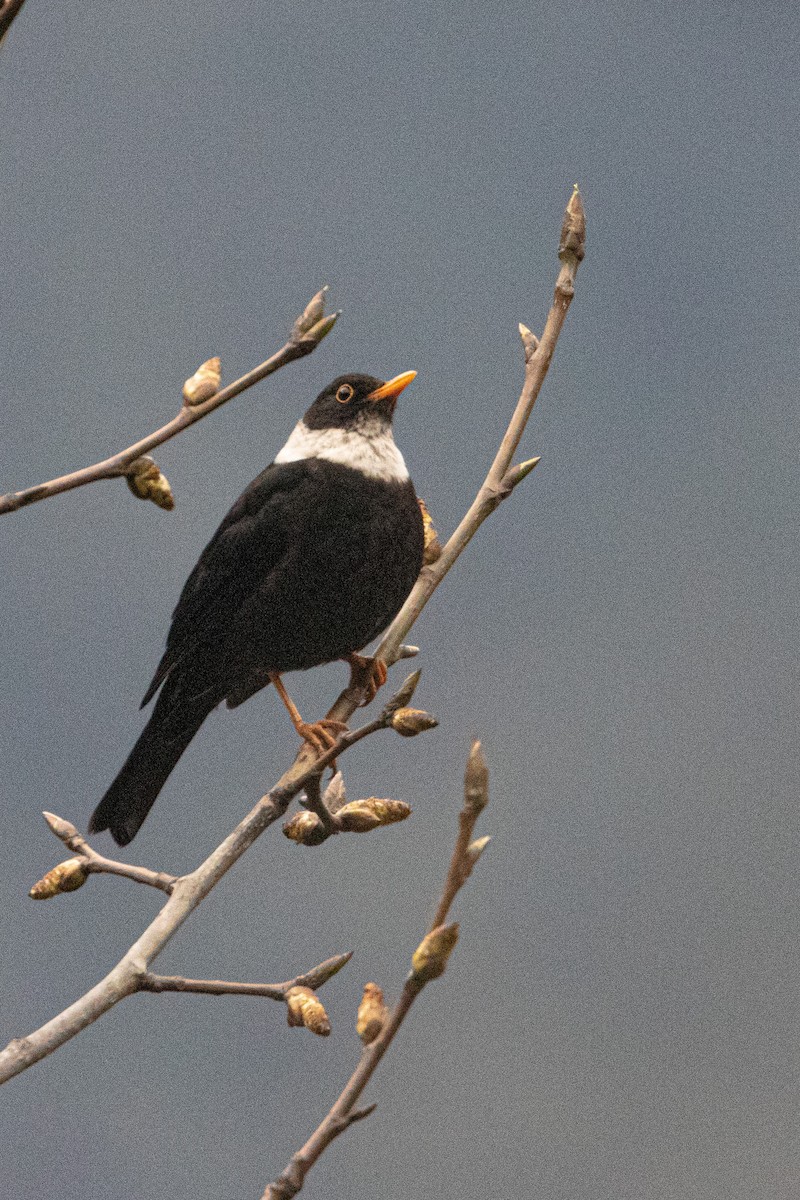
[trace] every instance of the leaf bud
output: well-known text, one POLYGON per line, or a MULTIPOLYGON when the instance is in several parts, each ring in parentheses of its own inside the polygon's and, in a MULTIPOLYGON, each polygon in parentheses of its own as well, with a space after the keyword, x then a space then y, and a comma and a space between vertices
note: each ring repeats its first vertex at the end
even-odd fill
POLYGON ((308 329, 302 333, 296 339, 295 344, 301 354, 307 354, 314 350, 317 346, 330 332, 338 319, 341 313, 337 311, 317 321, 308 329))
POLYGON ((437 532, 424 500, 418 497, 418 504, 422 515, 424 540, 423 564, 430 565, 435 562, 441 557, 442 547, 439 541, 437 532))
POLYGON ((163 509, 171 511, 174 507, 174 498, 168 481, 152 458, 146 455, 137 459, 126 468, 125 474, 126 482, 133 495, 142 500, 150 500, 163 509))
POLYGON ((201 365, 193 375, 185 381, 182 391, 185 404, 189 406, 196 406, 213 397, 219 389, 221 381, 221 361, 219 357, 212 357, 201 365))
POLYGON ((283 825, 283 832, 286 837, 300 845, 313 846, 321 844, 327 837, 323 824, 314 813, 307 811, 300 811, 283 825))
POLYGON ((471 747, 466 766, 464 784, 464 806, 465 810, 476 816, 483 810, 488 802, 488 768, 482 750, 480 741, 475 741, 471 747))
POLYGON ((34 899, 47 899, 59 894, 73 891, 79 888, 85 883, 89 873, 84 861, 79 858, 72 858, 59 864, 50 871, 30 889, 29 896, 34 899))
POLYGON ((558 254, 559 259, 563 261, 573 259, 576 264, 581 262, 585 255, 586 223, 585 213, 577 183, 565 211, 561 232, 558 254))
POLYGON ((337 824, 343 832, 363 832, 404 820, 411 815, 411 807, 404 801, 371 797, 345 804, 336 814, 337 824))
POLYGON ((469 844, 466 850, 466 857, 470 870, 472 869, 490 842, 491 838, 489 835, 476 839, 469 844))
POLYGON ((299 338, 315 325, 323 317, 325 296, 329 288, 325 284, 312 298, 295 322, 293 328, 293 337, 299 338))
POLYGON ((286 993, 287 1013, 287 1019, 290 1027, 298 1027, 303 1026, 319 1036, 328 1036, 331 1031, 330 1022, 324 1007, 315 992, 309 988, 301 986, 294 986, 286 993))
POLYGON ((406 737, 413 737, 425 731, 435 728, 438 724, 438 720, 430 714, 424 711, 405 707, 401 707, 392 714, 389 724, 400 735, 406 737))
POLYGON ((398 690, 387 703, 384 711, 388 714, 395 712, 399 709, 407 707, 415 692, 421 677, 421 669, 417 669, 408 676, 398 690))
POLYGON ((459 928, 458 923, 439 926, 426 935, 412 956, 412 975, 417 982, 425 983, 439 976, 444 972, 449 957, 457 941, 459 928))
POLYGON ((325 790, 323 797, 323 801, 329 812, 333 814, 337 813, 346 802, 346 792, 342 772, 337 770, 330 781, 325 790))
POLYGON ((518 326, 520 335, 523 345, 524 354, 526 362, 530 362, 539 346, 539 340, 536 336, 524 323, 520 322, 518 326))
POLYGON ((388 1014, 388 1009, 385 1003, 382 990, 377 984, 369 982, 364 985, 363 997, 358 1009, 356 1027, 356 1031, 363 1043, 367 1045, 374 1041, 381 1031, 386 1021, 388 1014))

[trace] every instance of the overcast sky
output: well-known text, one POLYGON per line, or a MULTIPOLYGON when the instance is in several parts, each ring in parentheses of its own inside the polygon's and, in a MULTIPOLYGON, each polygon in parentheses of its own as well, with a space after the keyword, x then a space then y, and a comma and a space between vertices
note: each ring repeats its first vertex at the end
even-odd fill
MULTIPOLYGON (((563 336, 520 454, 543 462, 475 540, 414 629, 424 676, 417 698, 441 726, 413 743, 383 735, 353 749, 344 763, 349 794, 398 796, 415 807, 407 824, 305 850, 269 831, 157 960, 163 973, 278 981, 348 948, 355 959, 323 992, 335 1029, 327 1041, 287 1027, 279 1005, 237 997, 136 996, 2 1091, 3 1171, 13 1200, 256 1199, 321 1118, 359 1057, 353 1015, 365 980, 398 994, 410 955, 433 912, 452 842, 469 739, 482 737, 492 774, 492 802, 479 827, 494 840, 455 908, 463 934, 446 976, 425 993, 364 1098, 379 1110, 337 1142, 308 1177, 308 1199, 781 1200, 798 1195, 797 731, 798 17, 795 4, 351 3, 26 3, 0 54, 2 263, 0 491, 24 487, 108 455, 173 415, 184 378, 215 352, 229 381, 272 354, 307 299, 325 282, 343 317, 325 344, 162 449, 157 456, 177 495, 173 514, 135 501, 122 483, 102 483, 0 518, 3 662, 0 1043, 34 1029, 104 976, 159 908, 156 893, 108 876, 43 905, 26 898, 29 886, 63 855, 39 814, 50 808, 82 827, 143 726, 138 704, 158 660, 180 586, 230 503, 273 456, 316 393, 339 372, 420 373, 399 403, 396 436, 443 536, 458 522, 481 480, 517 398, 524 368, 516 322, 540 329, 551 299, 562 211, 577 181, 586 202, 589 246, 563 336)), ((191 870, 290 763, 297 742, 272 689, 206 722, 125 858, 163 870, 191 870)), ((346 679, 338 665, 287 680, 303 714, 320 716, 346 679)))

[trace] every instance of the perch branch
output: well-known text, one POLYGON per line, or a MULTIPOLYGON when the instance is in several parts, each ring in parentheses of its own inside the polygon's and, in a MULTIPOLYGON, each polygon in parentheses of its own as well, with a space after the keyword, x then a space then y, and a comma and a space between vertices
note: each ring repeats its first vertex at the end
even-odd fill
POLYGON ((412 967, 399 998, 375 1040, 365 1047, 356 1069, 324 1119, 304 1145, 294 1155, 282 1173, 263 1193, 262 1200, 290 1200, 302 1189, 307 1173, 332 1141, 355 1122, 369 1115, 375 1107, 357 1108, 357 1103, 415 1000, 428 982, 442 974, 457 936, 458 926, 444 924, 455 896, 469 876, 478 856, 470 853, 469 837, 480 813, 488 801, 488 774, 479 743, 475 742, 471 750, 465 774, 464 802, 459 817, 459 831, 437 912, 429 931, 412 958, 412 967))
MULTIPOLYGON (((11 1042, 0 1054, 0 1083, 15 1076, 65 1043, 121 1000, 139 989, 139 980, 160 951, 209 892, 267 827, 283 816, 290 803, 323 768, 357 740, 384 725, 383 714, 375 723, 343 736, 330 751, 317 760, 306 746, 274 787, 254 807, 227 838, 191 873, 177 879, 165 906, 109 974, 74 1003, 33 1033, 11 1042)), ((526 330, 522 337, 526 360, 525 380, 521 396, 487 479, 467 514, 445 546, 441 558, 424 569, 409 598, 383 638, 377 653, 388 665, 397 661, 405 638, 425 604, 480 525, 510 491, 515 482, 508 475, 509 465, 550 362, 572 296, 575 273, 583 254, 584 216, 577 189, 567 206, 559 251, 562 264, 554 299, 540 343, 526 330)), ((334 719, 347 721, 357 709, 360 697, 345 689, 329 712, 334 719)), ((413 998, 405 990, 391 1019, 395 1020, 403 1004, 409 1006, 413 998)), ((389 1026, 370 1049, 383 1046, 389 1026)), ((526 473, 521 466, 516 483, 526 473)))
POLYGON ((327 317, 322 317, 325 288, 315 295, 295 323, 291 335, 283 347, 260 365, 197 405, 185 403, 178 414, 165 425, 129 447, 106 459, 84 468, 21 491, 0 495, 0 514, 11 512, 30 504, 96 481, 125 476, 132 464, 153 449, 171 439, 239 394, 289 363, 311 353, 332 328, 339 315, 334 313, 327 317))

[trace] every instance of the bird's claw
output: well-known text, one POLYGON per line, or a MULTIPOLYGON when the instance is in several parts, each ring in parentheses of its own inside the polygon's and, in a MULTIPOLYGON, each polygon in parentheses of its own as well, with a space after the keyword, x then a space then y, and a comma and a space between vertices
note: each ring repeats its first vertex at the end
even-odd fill
POLYGON ((335 746, 341 734, 347 731, 347 725, 343 722, 329 718, 325 718, 313 723, 300 722, 296 727, 298 734, 312 749, 318 757, 326 753, 335 746))
POLYGON ((386 665, 382 660, 353 653, 347 659, 351 669, 351 676, 350 685, 361 688, 364 692, 364 697, 360 703, 360 707, 370 704, 387 679, 388 673, 386 665))

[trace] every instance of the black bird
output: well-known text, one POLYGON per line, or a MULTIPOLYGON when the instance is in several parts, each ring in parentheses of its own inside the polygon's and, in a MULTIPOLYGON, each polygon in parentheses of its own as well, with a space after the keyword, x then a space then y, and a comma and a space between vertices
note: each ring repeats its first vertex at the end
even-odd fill
MULTIPOLYGON (((281 695, 297 731, 318 750, 334 741, 326 722, 306 725, 284 689, 279 675, 343 658, 362 673, 370 662, 356 653, 388 626, 412 588, 423 562, 423 525, 415 491, 391 431, 395 400, 416 374, 410 370, 385 383, 370 376, 355 374, 338 377, 318 396, 271 465, 248 486, 226 516, 186 582, 174 612, 164 654, 142 702, 143 707, 161 689, 149 721, 120 772, 91 817, 89 832, 108 830, 121 846, 133 839, 175 765, 208 714, 223 701, 233 708, 272 682, 281 695)), ((385 680, 385 670, 374 670, 373 688, 385 680)))

